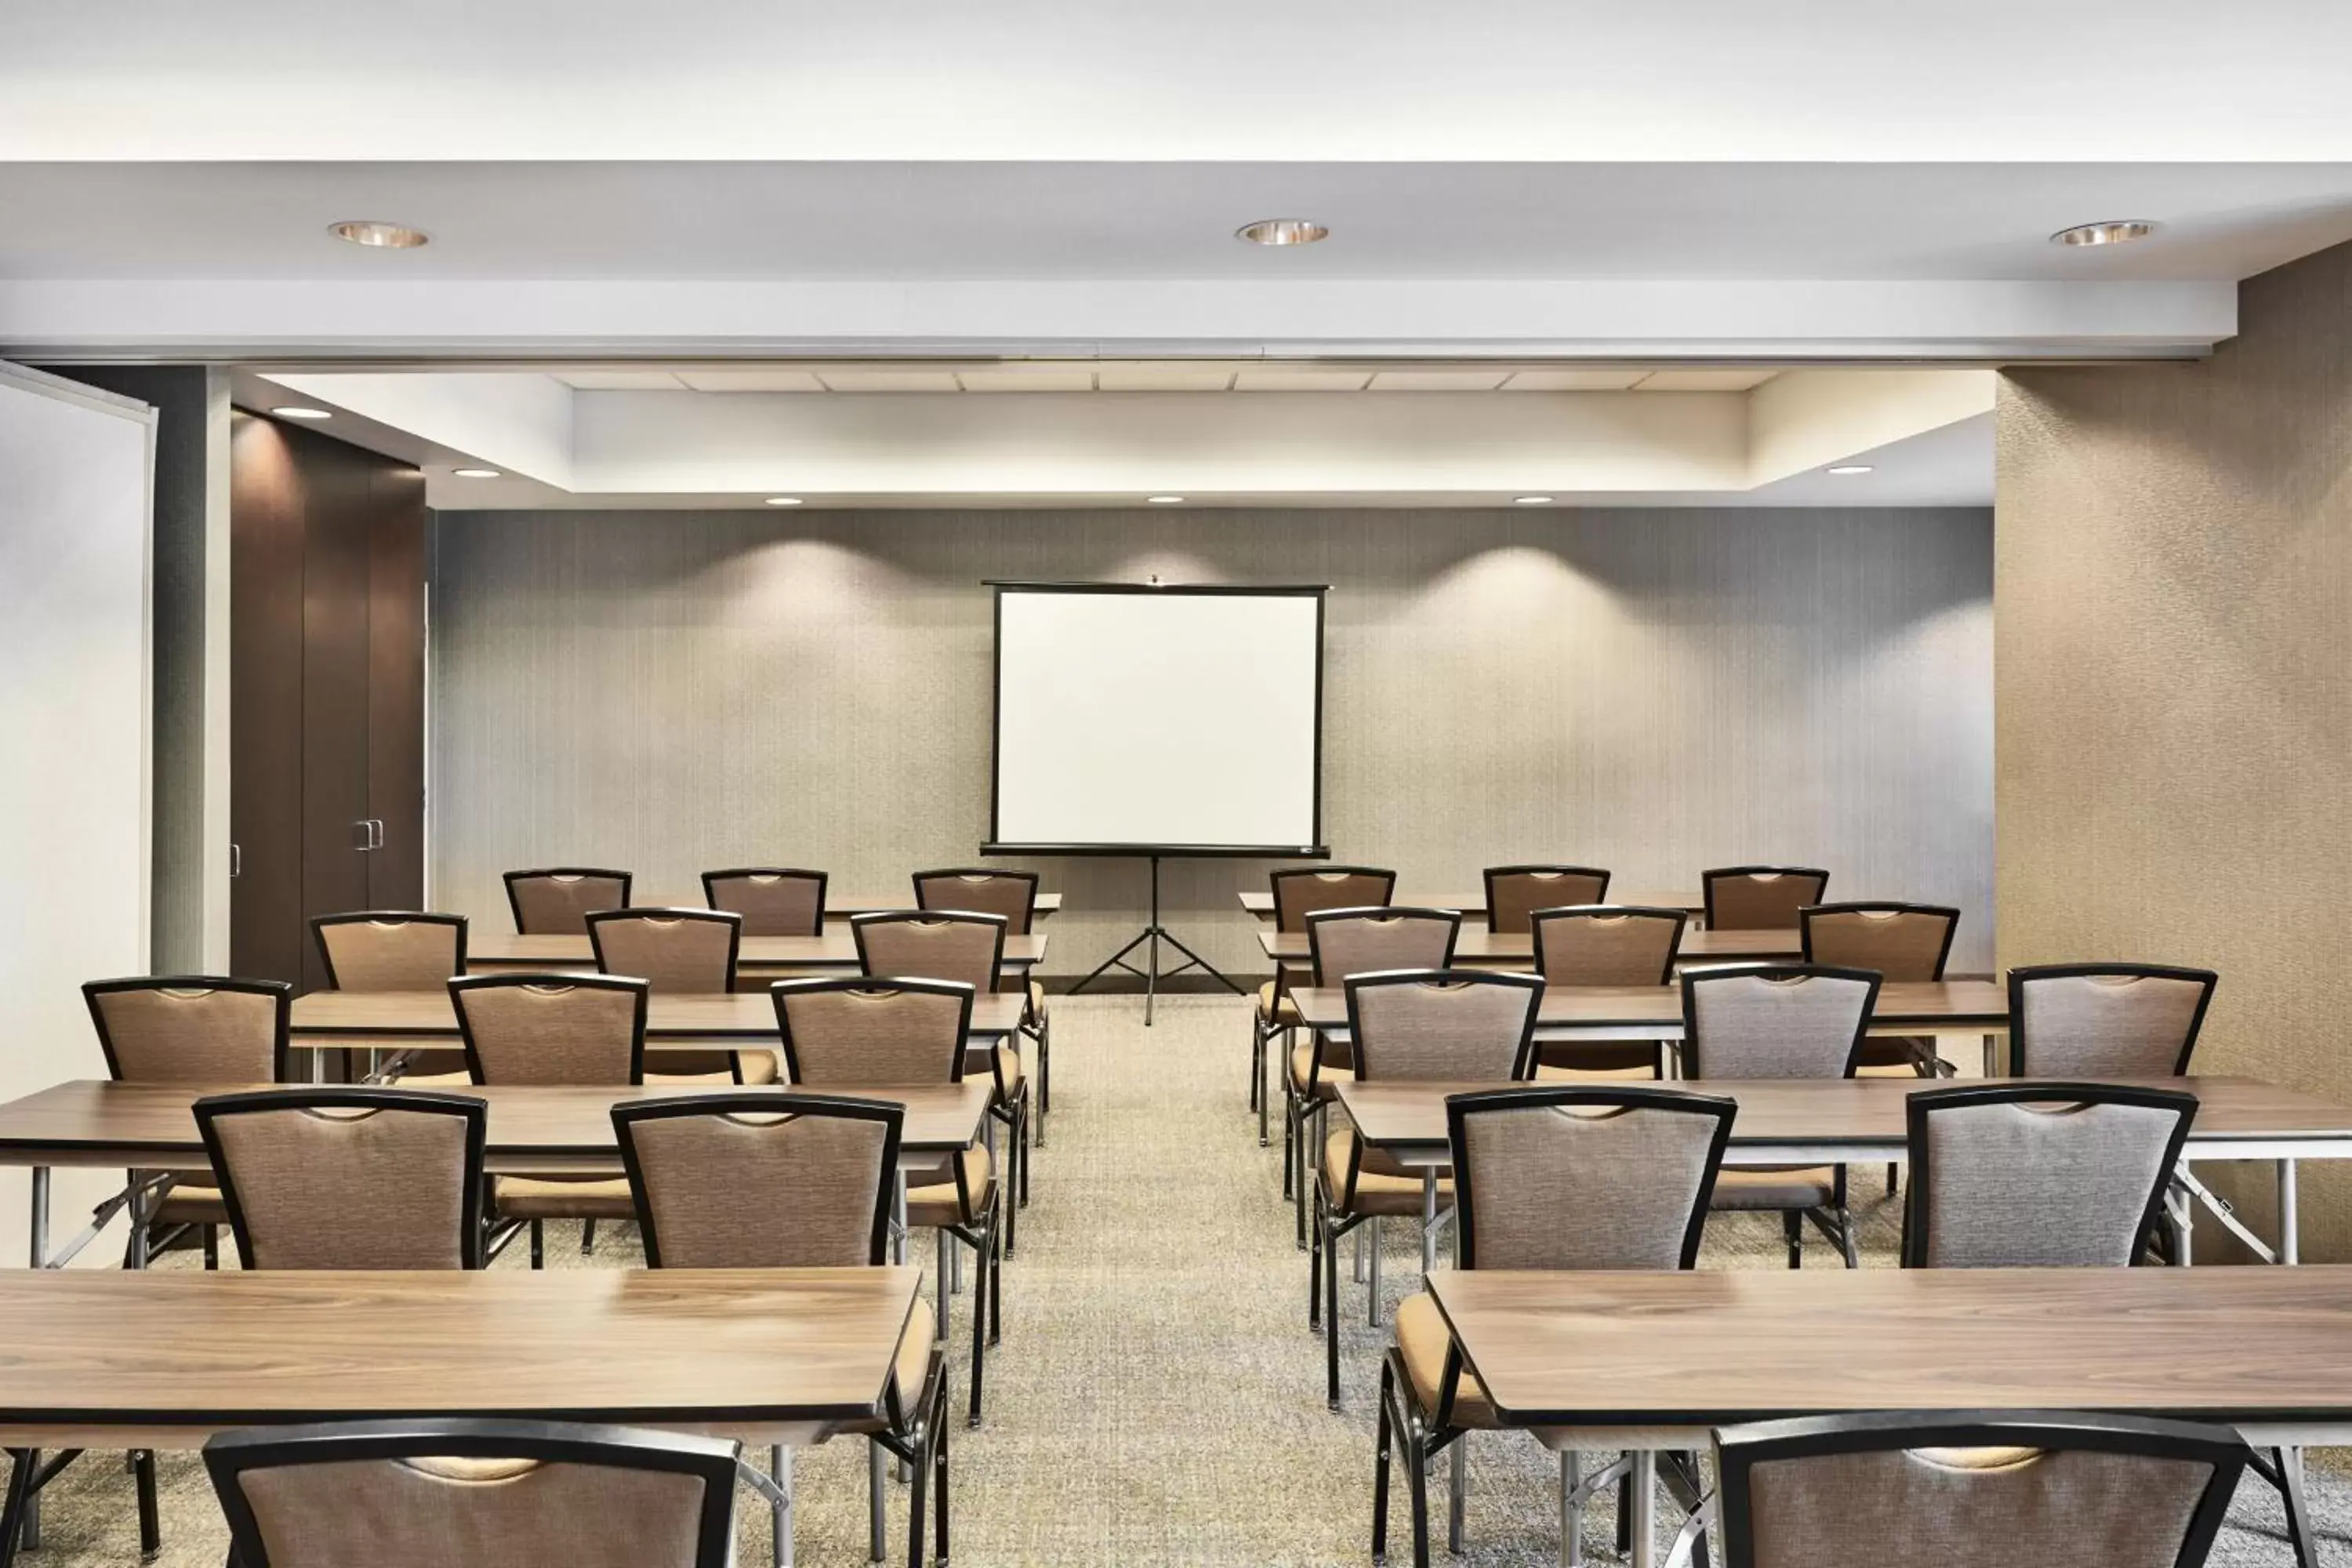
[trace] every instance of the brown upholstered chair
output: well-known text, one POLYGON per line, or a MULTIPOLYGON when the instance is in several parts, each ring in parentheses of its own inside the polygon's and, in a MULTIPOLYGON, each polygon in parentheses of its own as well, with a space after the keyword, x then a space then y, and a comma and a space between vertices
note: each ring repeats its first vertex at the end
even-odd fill
POLYGON ((737 913, 741 919, 741 935, 756 937, 802 937, 822 935, 828 877, 824 871, 782 868, 740 868, 703 872, 701 879, 709 909, 737 913))
POLYGON ((484 1258, 483 1188, 487 1106, 478 1099, 387 1088, 295 1088, 200 1099, 192 1109, 224 1196, 243 1266, 249 1269, 425 1269, 481 1268, 484 1258))
MULTIPOLYGON (((1319 910, 1385 906, 1393 900, 1395 872, 1370 867, 1291 867, 1268 873, 1276 931, 1303 935, 1307 915, 1319 910)), ((1286 993, 1297 974, 1277 963, 1275 979, 1260 987, 1254 1014, 1251 1109, 1258 1113, 1260 1147, 1269 1143, 1268 1108, 1273 1090, 1267 1081, 1267 1044, 1274 1034, 1281 1033, 1287 1043, 1294 1038, 1299 1017, 1286 993)), ((1285 1196, 1291 1195, 1293 1162, 1286 1162, 1285 1196)))
POLYGON ((1927 1414, 1878 1413, 1785 1420, 1719 1430, 1715 1440, 1726 1568, 1879 1568, 1883 1565, 1990 1562, 2030 1563, 2095 1561, 2103 1568, 2200 1568, 2207 1560, 2248 1459, 2243 1439, 2229 1428, 2123 1415, 1988 1411, 1927 1414))
MULTIPOLYGON (((449 914, 377 910, 320 916, 310 921, 330 986, 335 990, 373 993, 440 992, 449 978, 466 973, 467 917, 449 914)), ((439 1087, 467 1082, 463 1058, 433 1039, 413 1041, 386 1040, 379 1050, 394 1052, 394 1064, 388 1074, 413 1087, 439 1087)))
MULTIPOLYGON (((963 910, 1004 915, 1007 937, 1030 935, 1034 929, 1038 878, 1034 872, 986 868, 921 871, 912 877, 917 907, 925 911, 963 910)), ((1016 985, 1026 997, 1022 1029, 1037 1046, 1034 1142, 1043 1147, 1050 1106, 1050 1021, 1045 985, 1032 975, 1016 985)), ((1010 978, 1000 984, 1013 985, 1010 978)))
MULTIPOLYGON (((1650 1085, 1551 1084, 1454 1095, 1447 1101, 1451 1165, 1456 1183, 1456 1265, 1457 1268, 1656 1270, 1689 1269, 1695 1261, 1737 1103, 1730 1100, 1650 1085)), ((1416 1568, 1428 1563, 1427 1473, 1430 1459, 1450 1447, 1454 1454, 1448 1544, 1461 1552, 1466 1472, 1462 1458, 1465 1433, 1503 1425, 1430 1296, 1418 1294, 1401 1302, 1382 1369, 1375 1483, 1373 1551, 1384 1553, 1391 1449, 1401 1449, 1407 1473, 1416 1568)), ((1575 1540, 1586 1498, 1629 1469, 1622 1461, 1590 1479, 1580 1478, 1577 1453, 1561 1449, 1561 1512, 1568 1541, 1575 1540)), ((1675 1484, 1695 1494, 1687 1466, 1675 1484)))
MULTIPOLYGON (((1961 911, 1956 908, 1890 901, 1838 903, 1806 907, 1799 911, 1803 963, 1876 970, 1887 983, 1941 982, 1961 911)), ((1930 1078, 1947 1073, 1931 1037, 1865 1037, 1857 1077, 1909 1076, 1930 1078)))
POLYGON ((586 932, 585 917, 591 912, 628 908, 633 879, 628 871, 583 868, 552 868, 509 871, 503 875, 518 934, 579 935, 586 932))
MULTIPOLYGON (((1662 985, 1671 983, 1688 915, 1684 910, 1594 904, 1539 910, 1530 918, 1536 968, 1549 984, 1563 986, 1662 985)), ((1657 1079, 1664 1076, 1664 1045, 1656 1040, 1612 1041, 1555 1040, 1543 1044, 1537 1077, 1549 1079, 1657 1079)))
MULTIPOLYGON (((1526 1079, 1532 1066, 1532 1037, 1544 984, 1529 974, 1432 968, 1391 969, 1350 974, 1345 979, 1356 1080, 1490 1083, 1526 1079)), ((1387 1215, 1419 1218, 1424 1226, 1424 1255, 1428 1257, 1440 1211, 1451 1207, 1452 1187, 1443 1171, 1427 1180, 1345 1128, 1327 1132, 1318 1164, 1310 1247, 1309 1322, 1326 1329, 1327 1402, 1339 1409, 1337 1244, 1341 1236, 1358 1231, 1360 1261, 1368 1251, 1368 1321, 1381 1322, 1381 1219, 1387 1215)))
MULTIPOLYGON (((509 973, 457 978, 447 983, 472 1083, 487 1085, 635 1085, 645 1081, 644 1047, 648 987, 644 980, 606 975, 509 973)), ((592 1251, 598 1220, 630 1221, 635 1215, 626 1181, 590 1171, 578 1174, 499 1175, 492 1184, 492 1208, 500 1225, 492 1255, 511 1240, 517 1226, 528 1228, 532 1268, 544 1267, 544 1225, 550 1219, 583 1221, 583 1252, 592 1251)))
POLYGON ((1822 902, 1829 877, 1827 870, 1812 868, 1748 866, 1705 870, 1702 875, 1706 925, 1712 930, 1795 930, 1798 925, 1798 910, 1822 902))
POLYGON ((525 1421, 434 1419, 270 1427, 216 1435, 205 1445, 204 1459, 231 1532, 231 1562, 255 1568, 509 1568, 526 1563, 562 1563, 567 1568, 729 1568, 734 1547, 733 1493, 740 1448, 735 1442, 672 1433, 525 1421))
MULTIPOLYGON (((730 911, 687 909, 627 909, 593 912, 584 919, 599 970, 605 973, 643 978, 656 993, 667 994, 729 994, 736 989, 742 918, 730 911)), ((666 1052, 659 1081, 762 1084, 778 1080, 778 1065, 772 1050, 666 1052)))
POLYGON ((1489 868, 1483 872, 1489 930, 1496 933, 1521 934, 1532 931, 1531 919, 1536 910, 1564 907, 1604 904, 1612 873, 1604 869, 1585 867, 1527 865, 1489 868))
MULTIPOLYGON (((765 1091, 644 1101, 613 1108, 614 1124, 638 1212, 648 1268, 753 1268, 878 1267, 885 1263, 904 1110, 898 1104, 871 1100, 765 1091)), ((884 1558, 881 1452, 886 1449, 913 1467, 909 1562, 921 1568, 925 1478, 936 1472, 940 1557, 948 1542, 945 1361, 931 1306, 919 1298, 904 1331, 879 1415, 841 1428, 869 1438, 870 1556, 884 1558)), ((976 1395, 981 1369, 976 1342, 973 1374, 976 1395)), ((788 1528, 782 1505, 777 1505, 778 1529, 788 1528)), ((780 1450, 774 1463, 780 1480, 786 1472, 780 1450)))
MULTIPOLYGON (((1758 963, 1685 970, 1681 976, 1684 1020, 1683 1070, 1687 1079, 1851 1079, 1880 984, 1876 972, 1817 965, 1758 963)), ((1790 1268, 1801 1267, 1804 1220, 1810 1217, 1837 1247, 1848 1268, 1858 1267, 1843 1166, 1727 1169, 1715 1187, 1712 1202, 1717 1210, 1779 1212, 1782 1216, 1790 1268)))
POLYGON ((2022 965, 2008 972, 2013 1071, 2021 1077, 2161 1077, 2185 1075, 2219 976, 2211 970, 2138 963, 2022 965))

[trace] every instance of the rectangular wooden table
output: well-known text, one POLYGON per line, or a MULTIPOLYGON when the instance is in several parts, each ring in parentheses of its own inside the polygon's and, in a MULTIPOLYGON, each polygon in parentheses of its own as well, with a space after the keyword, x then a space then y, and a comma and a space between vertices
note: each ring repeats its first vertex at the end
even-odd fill
MULTIPOLYGON (((859 970, 855 934, 846 925, 829 925, 822 935, 811 937, 744 937, 740 941, 738 972, 744 979, 787 978, 807 970, 859 970)), ((493 933, 469 935, 466 964, 469 973, 494 973, 502 971, 594 969, 595 959, 587 935, 525 935, 493 933)), ((1045 959, 1047 937, 1036 933, 1006 937, 1002 966, 1010 973, 1021 974, 1045 959)))
MULTIPOLYGON (((320 991, 297 997, 292 1004, 291 1030, 298 1047, 365 1049, 389 1039, 459 1038, 453 1005, 446 992, 389 993, 320 991)), ((666 994, 656 992, 648 999, 647 1053, 730 1042, 775 1046, 780 1038, 772 998, 762 993, 666 994)), ((975 1040, 1002 1038, 1016 1031, 1026 998, 1013 992, 977 996, 970 1032, 975 1040)))
MULTIPOLYGON (((1483 919, 1486 913, 1486 895, 1482 886, 1477 891, 1441 893, 1405 891, 1394 894, 1389 901, 1395 906, 1452 910, 1483 919)), ((1618 905, 1679 910, 1694 915, 1703 915, 1705 908, 1704 893, 1685 890, 1663 891, 1621 890, 1612 885, 1607 901, 1618 905)), ((1238 895, 1244 910, 1259 920, 1273 921, 1276 914, 1271 891, 1243 891, 1238 895)))
MULTIPOLYGON (((918 908, 910 887, 896 893, 875 892, 837 894, 828 889, 824 914, 828 931, 837 921, 843 925, 858 914, 905 910, 918 908)), ((702 890, 698 888, 689 895, 667 900, 654 896, 636 895, 632 897, 632 908, 677 908, 701 909, 707 907, 702 890)), ((1063 905, 1063 894, 1056 892, 1041 892, 1034 895, 1032 909, 1032 921, 1046 919, 1059 912, 1063 905)), ((510 916, 509 910, 499 912, 499 920, 510 916)))
MULTIPOLYGON (((1742 931, 1689 928, 1685 931, 1677 953, 1677 964, 1797 961, 1803 952, 1800 933, 1795 931, 1742 931)), ((1527 969, 1534 965, 1533 939, 1530 933, 1494 933, 1483 926, 1465 924, 1458 932, 1453 959, 1456 966, 1527 969)), ((1256 933, 1264 953, 1282 966, 1307 966, 1312 956, 1307 934, 1261 927, 1256 933)))

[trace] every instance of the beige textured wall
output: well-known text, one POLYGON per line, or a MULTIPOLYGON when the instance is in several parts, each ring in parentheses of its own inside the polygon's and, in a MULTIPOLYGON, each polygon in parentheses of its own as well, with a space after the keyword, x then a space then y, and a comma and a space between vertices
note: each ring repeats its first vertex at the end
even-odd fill
MULTIPOLYGON (((443 514, 433 606, 435 901, 504 923, 500 869, 568 858, 630 867, 648 891, 692 889, 702 868, 764 859, 827 868, 840 889, 900 888, 914 867, 970 862, 988 829, 992 605, 985 576, 1328 583, 1324 815, 1336 855, 1396 867, 1410 884, 1454 889, 1493 862, 1559 856, 1612 867, 1623 886, 1692 883, 1705 864, 1819 859, 1840 896, 1913 896, 1966 910, 1956 964, 1985 968, 1990 941, 1990 525, 1985 511, 1135 511, 1112 512, 539 512, 443 514)), ((1052 926, 1054 973, 1082 973, 1141 922, 1142 865, 1067 858, 1041 865, 1071 906, 1052 926)), ((1265 884, 1262 862, 1174 862, 1167 868, 1168 921, 1219 964, 1251 973, 1264 965, 1233 892, 1265 884)))
MULTIPOLYGON (((2222 974, 2199 1059, 2202 1070, 2249 1073, 2352 1099, 2352 1060, 2340 994, 2347 945, 2344 890, 2352 885, 2352 246, 2252 279, 2242 289, 2241 334, 2204 363, 2019 371, 2008 374, 1999 406, 1997 706, 2000 963, 2129 957, 2207 964, 2222 974)), ((2305 1257, 2352 1258, 2352 1171, 2323 1163, 2305 1171, 2305 1257)), ((2264 1185, 2242 1179, 2235 1190, 2265 1230, 2275 1208, 2264 1185)))

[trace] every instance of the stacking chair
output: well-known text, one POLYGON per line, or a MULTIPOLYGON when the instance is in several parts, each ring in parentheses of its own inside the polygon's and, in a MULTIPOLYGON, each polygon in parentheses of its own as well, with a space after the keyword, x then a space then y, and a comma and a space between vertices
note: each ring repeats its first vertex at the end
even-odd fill
MULTIPOLYGON (((633 1086, 644 1082, 644 1045, 649 987, 644 980, 604 975, 509 973, 463 977, 447 983, 471 1081, 477 1084, 633 1086)), ((545 1221, 575 1218, 583 1221, 583 1251, 592 1251, 597 1220, 634 1220, 635 1209, 626 1182, 593 1172, 572 1175, 498 1176, 492 1184, 492 1208, 501 1226, 492 1255, 511 1240, 516 1226, 528 1226, 532 1268, 543 1268, 545 1221)))
POLYGON ((487 1106, 479 1100, 401 1089, 317 1087, 209 1097, 195 1101, 193 1112, 221 1188, 242 1263, 247 1269, 475 1269, 484 1263, 483 1193, 487 1106))
MULTIPOLYGON (((1038 878, 1032 872, 981 868, 915 872, 913 885, 918 908, 926 911, 959 910, 1001 914, 1006 918, 1006 936, 1027 936, 1033 932, 1038 878)), ((1036 1043, 1038 1067, 1034 1139, 1038 1147, 1045 1144, 1050 1105, 1050 1026, 1045 985, 1032 975, 1021 984, 1025 1000, 1022 1031, 1036 1043)))
POLYGON ((591 912, 628 908, 633 879, 628 871, 578 868, 552 868, 506 872, 504 879, 518 934, 529 935, 551 934, 578 935, 586 932, 585 917, 591 912))
MULTIPOLYGON (((1317 987, 1339 985, 1351 974, 1392 969, 1443 970, 1450 968, 1461 918, 1455 911, 1381 906, 1314 910, 1303 919, 1303 928, 1308 939, 1310 979, 1317 987)), ((1316 1132, 1328 1122, 1321 1117, 1333 1097, 1336 1076, 1349 1070, 1354 1058, 1349 1043, 1317 1035, 1289 1050, 1285 1073, 1285 1194, 1297 1202, 1300 1247, 1305 1247, 1316 1132), (1306 1126, 1310 1116, 1319 1121, 1316 1131, 1306 1126)))
MULTIPOLYGON (((1544 984, 1529 974, 1435 969, 1391 970, 1349 975, 1345 981, 1357 1081, 1494 1083, 1527 1079, 1532 1061, 1532 1037, 1544 984)), ((1440 1207, 1452 1205, 1451 1180, 1444 1172, 1418 1174, 1363 1141, 1349 1128, 1328 1132, 1318 1164, 1309 1273, 1309 1325, 1321 1317, 1326 1332, 1327 1400, 1332 1409, 1339 1408, 1338 1336, 1338 1240, 1359 1226, 1360 1259, 1369 1251, 1368 1321, 1376 1327, 1381 1321, 1381 1218, 1386 1215, 1422 1220, 1424 1260, 1433 1259, 1440 1207)))
MULTIPOLYGON (((1552 986, 1664 985, 1671 983, 1688 915, 1684 910, 1590 904, 1538 910, 1530 920, 1537 972, 1552 986)), ((1664 1046, 1656 1040, 1640 1041, 1555 1041, 1545 1044, 1538 1078, 1578 1079, 1657 1079, 1664 1076, 1664 1046)))
MULTIPOLYGON (((1683 1072, 1688 1079, 1774 1079, 1852 1078, 1880 984, 1875 972, 1817 965, 1758 963, 1685 970, 1681 976, 1685 1033, 1683 1072)), ((1789 1268, 1801 1268, 1804 1220, 1809 1216, 1839 1248, 1848 1268, 1858 1267, 1843 1166, 1727 1169, 1714 1189, 1713 1205, 1718 1210, 1779 1212, 1783 1217, 1789 1268)))
MULTIPOLYGON (((752 1268, 879 1267, 886 1263, 893 1184, 898 1159, 904 1108, 887 1101, 772 1091, 642 1101, 613 1107, 612 1117, 636 1206, 647 1268, 752 1268)), ((936 1478, 938 1557, 949 1556, 947 1392, 944 1355, 931 1309, 919 1298, 901 1336, 880 1415, 840 1428, 869 1437, 870 1556, 877 1563, 885 1557, 882 1452, 887 1449, 912 1467, 909 1524, 909 1568, 924 1568, 925 1480, 936 1478)), ((772 1451, 778 1563, 789 1531, 790 1456, 781 1446, 772 1451)))
POLYGON ((1535 911, 1563 907, 1598 905, 1605 902, 1611 872, 1586 867, 1529 865, 1489 868, 1483 872, 1489 930, 1497 933, 1523 934, 1532 931, 1531 919, 1535 911))
MULTIPOLYGON (((401 911, 362 911, 315 917, 310 923, 331 989, 371 993, 439 993, 449 978, 466 973, 467 919, 460 915, 401 911)), ((386 1041, 383 1048, 395 1053, 389 1073, 413 1087, 452 1085, 468 1081, 461 1055, 434 1040, 414 1042, 386 1041)))
MULTIPOLYGON (((584 920, 600 972, 645 979, 654 991, 667 994, 728 994, 736 989, 742 918, 730 911, 685 909, 627 909, 590 913, 584 920)), ((724 1051, 665 1054, 665 1079, 757 1085, 777 1081, 778 1068, 772 1050, 724 1051)))
MULTIPOLYGON (((880 1089, 959 1082, 965 1077, 967 1035, 977 988, 968 982, 919 978, 783 981, 771 986, 788 1070, 794 1089, 880 1089)), ((960 1242, 974 1253, 972 1373, 968 1420, 977 1426, 982 1409, 983 1345, 1001 1340, 1001 1277, 997 1250, 1005 1207, 989 1149, 984 1143, 904 1171, 906 1226, 933 1228, 939 1239, 935 1279, 939 1320, 943 1333, 951 1283, 950 1240, 960 1242)))
POLYGON ((825 872, 794 868, 732 868, 702 873, 701 879, 709 909, 739 914, 741 935, 760 937, 804 937, 823 934, 827 876, 825 872))
MULTIPOLYGON (((1956 908, 1888 901, 1836 903, 1806 907, 1799 911, 1802 962, 1874 970, 1887 982, 1941 982, 1960 913, 1956 908)), ((1942 1059, 1934 1037, 1864 1036, 1856 1077, 1948 1077, 1953 1069, 1942 1059)), ((1887 1167, 1887 1188, 1891 1194, 1899 1184, 1898 1167, 1887 1167)))
POLYGON ((1727 1568, 1878 1568, 1890 1564, 2097 1563, 2101 1568, 2199 1568, 2207 1561, 2248 1458, 2242 1437, 2227 1428, 2126 1415, 1983 1411, 1926 1414, 1876 1413, 1777 1421, 1720 1430, 1714 1440, 1727 1568))
MULTIPOLYGON (((1277 932, 1304 934, 1307 915, 1320 910, 1384 906, 1392 900, 1396 874, 1391 870, 1358 867, 1309 867, 1278 869, 1268 874, 1277 932)), ((1287 993, 1294 975, 1277 963, 1275 979, 1260 987, 1254 1014, 1251 1109, 1258 1113, 1260 1147, 1268 1144, 1267 1042, 1277 1031, 1292 1040, 1299 1018, 1287 993)), ((1289 1193, 1289 1166, 1286 1164, 1286 1194, 1289 1193)))
POLYGON ((2137 963, 2024 965, 2008 972, 2013 1071, 2019 1076, 2160 1077, 2185 1075, 2219 976, 2211 970, 2137 963))
POLYGON ((1822 903, 1829 876, 1826 870, 1810 868, 1749 866, 1705 870, 1702 875, 1706 925, 1712 930, 1792 930, 1798 928, 1800 909, 1822 903))
MULTIPOLYGON (((1688 1270, 1696 1258, 1736 1106, 1734 1100, 1653 1086, 1596 1083, 1540 1085, 1454 1095, 1447 1100, 1451 1166, 1454 1180, 1457 1268, 1688 1270)), ((1372 1544, 1376 1562, 1384 1553, 1392 1448, 1402 1452, 1411 1498, 1415 1568, 1428 1564, 1427 1474, 1430 1460, 1450 1447, 1454 1455, 1448 1535, 1451 1550, 1461 1552, 1465 1496, 1465 1433, 1502 1425, 1430 1295, 1402 1300, 1381 1373, 1372 1544)), ((1585 1499, 1631 1468, 1622 1462, 1587 1480, 1573 1450, 1559 1454, 1564 1543, 1576 1541, 1585 1499)))
POLYGON ((567 1568, 729 1568, 734 1546, 733 1499, 740 1445, 700 1436, 541 1422, 457 1418, 268 1427, 217 1435, 205 1444, 204 1459, 231 1532, 230 1561, 241 1568, 378 1568, 393 1564, 433 1564, 435 1568, 512 1568, 520 1563, 562 1563, 567 1568))

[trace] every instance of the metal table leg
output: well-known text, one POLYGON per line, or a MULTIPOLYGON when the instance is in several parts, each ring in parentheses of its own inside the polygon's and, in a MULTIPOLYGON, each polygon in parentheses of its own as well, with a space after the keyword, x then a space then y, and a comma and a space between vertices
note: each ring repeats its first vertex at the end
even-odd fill
POLYGON ((51 1170, 46 1166, 33 1166, 31 1170, 31 1193, 28 1233, 30 1237, 29 1266, 36 1270, 47 1268, 50 1201, 51 1170))
POLYGON ((1435 1269, 1437 1258, 1436 1229, 1437 1220, 1437 1179, 1434 1166, 1424 1168, 1423 1181, 1423 1226, 1422 1230, 1423 1279, 1435 1269))
POLYGON ((2289 1158, 2278 1161, 2276 1170, 2278 1220, 2278 1260, 2282 1265, 2299 1265, 2298 1173, 2296 1161, 2289 1158))
POLYGON ((1656 1458, 1654 1451, 1644 1449, 1635 1451, 1631 1482, 1632 1563, 1634 1568, 1655 1568, 1656 1516, 1655 1512, 1656 1458))

